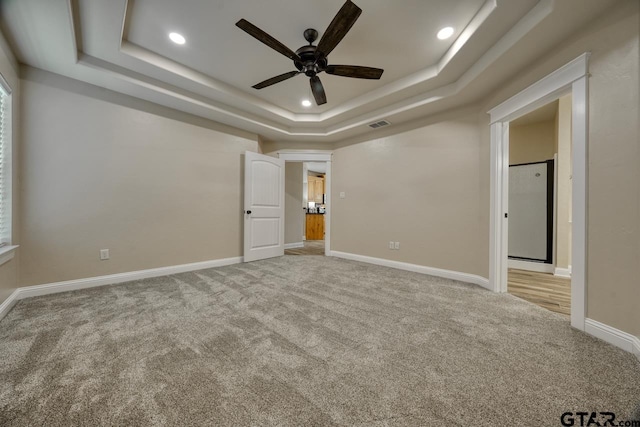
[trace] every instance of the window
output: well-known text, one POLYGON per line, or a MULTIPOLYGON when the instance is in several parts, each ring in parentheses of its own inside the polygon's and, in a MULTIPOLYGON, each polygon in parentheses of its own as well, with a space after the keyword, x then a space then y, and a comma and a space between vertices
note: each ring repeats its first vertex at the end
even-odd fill
POLYGON ((11 138, 11 90, 4 79, 0 74, 0 247, 6 246, 11 243, 11 138))

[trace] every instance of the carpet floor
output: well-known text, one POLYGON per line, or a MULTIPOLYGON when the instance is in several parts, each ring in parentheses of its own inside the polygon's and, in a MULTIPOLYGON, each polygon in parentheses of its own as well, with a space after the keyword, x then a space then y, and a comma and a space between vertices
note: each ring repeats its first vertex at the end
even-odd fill
POLYGON ((288 256, 279 258, 22 300, 0 323, 0 425, 128 425, 383 426, 390 425, 557 426, 564 412, 610 411, 620 420, 629 420, 640 404, 640 362, 632 355, 571 328, 566 318, 507 294, 496 294, 469 284, 335 258, 288 256))

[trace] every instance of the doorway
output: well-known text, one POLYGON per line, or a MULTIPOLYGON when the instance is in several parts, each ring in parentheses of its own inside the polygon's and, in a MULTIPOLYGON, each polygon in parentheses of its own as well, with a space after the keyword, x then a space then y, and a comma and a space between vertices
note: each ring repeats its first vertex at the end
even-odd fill
POLYGON ((509 127, 508 217, 508 258, 507 291, 515 296, 554 312, 569 316, 571 307, 570 251, 571 217, 571 95, 566 95, 510 122, 509 127))
POLYGON ((326 203, 325 199, 326 189, 326 162, 287 162, 285 168, 285 191, 286 195, 285 208, 285 255, 324 255, 325 243, 325 223, 326 203))
POLYGON ((293 236, 285 240, 285 255, 329 255, 330 251, 331 185, 331 152, 319 151, 298 152, 288 151, 277 153, 279 158, 285 160, 285 170, 290 173, 285 178, 286 184, 290 185, 290 192, 285 188, 289 202, 285 208, 285 226, 293 236))
POLYGON ((570 217, 572 225, 571 242, 571 325, 580 330, 585 331, 586 299, 586 228, 587 168, 588 108, 588 67, 589 53, 585 53, 496 107, 489 111, 491 118, 491 167, 490 186, 491 190, 490 237, 490 282, 495 292, 508 292, 508 223, 509 209, 508 202, 509 180, 509 128, 510 122, 526 114, 567 94, 571 94, 572 118, 572 150, 571 154, 572 170, 572 196, 570 217))

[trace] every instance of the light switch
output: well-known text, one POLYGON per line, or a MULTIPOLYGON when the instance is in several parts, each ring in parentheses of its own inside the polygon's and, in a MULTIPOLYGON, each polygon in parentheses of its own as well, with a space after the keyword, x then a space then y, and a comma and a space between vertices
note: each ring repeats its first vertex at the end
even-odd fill
POLYGON ((342 199, 346 198, 346 193, 344 192, 340 192, 339 197, 342 199))

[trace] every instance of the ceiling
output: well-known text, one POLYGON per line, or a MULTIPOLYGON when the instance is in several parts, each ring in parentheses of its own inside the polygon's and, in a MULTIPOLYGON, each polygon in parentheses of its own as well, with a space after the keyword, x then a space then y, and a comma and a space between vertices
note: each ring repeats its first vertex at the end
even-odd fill
POLYGON ((394 125, 474 102, 548 50, 610 6, 616 0, 405 0, 396 3, 385 0, 354 0, 364 10, 356 23, 329 57, 329 63, 371 66, 386 70, 380 80, 363 80, 320 74, 329 101, 323 106, 302 107, 301 100, 310 97, 308 77, 300 75, 259 91, 250 87, 260 81, 295 69, 290 59, 267 47, 234 25, 242 17, 270 34, 294 51, 305 44, 303 30, 314 27, 321 35, 345 0, 216 0, 4 0, 0 2, 0 27, 20 62, 35 67, 253 132, 267 140, 336 142, 374 131, 366 125, 384 118, 394 125), (435 34, 444 26, 454 27, 453 37, 440 41, 435 34), (179 32, 188 40, 181 46, 169 41, 168 32, 179 32), (508 55, 509 67, 498 65, 508 55))
POLYGON ((555 120, 556 115, 558 111, 559 100, 555 100, 531 112, 512 121, 510 124, 511 127, 518 126, 529 125, 537 123, 550 121, 555 120))
POLYGON ((326 162, 306 162, 307 170, 311 172, 314 172, 324 174, 326 173, 326 162))

